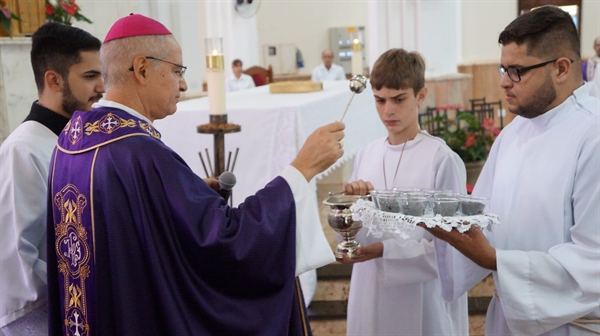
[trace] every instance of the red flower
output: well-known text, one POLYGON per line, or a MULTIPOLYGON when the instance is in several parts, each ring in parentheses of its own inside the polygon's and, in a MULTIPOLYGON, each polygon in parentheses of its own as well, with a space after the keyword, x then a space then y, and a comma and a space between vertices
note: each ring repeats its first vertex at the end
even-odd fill
POLYGON ((485 130, 491 131, 495 128, 494 125, 495 124, 494 120, 486 118, 485 118, 481 125, 485 130))
POLYGON ((76 11, 80 10, 80 8, 75 2, 75 0, 69 0, 69 2, 76 11))
POLYGON ((1 10, 3 14, 7 19, 11 19, 11 13, 8 8, 1 8, 1 10))
POLYGON ((74 7, 77 5, 72 4, 68 5, 64 3, 61 2, 60 4, 61 6, 69 15, 74 16, 75 16, 76 12, 76 8, 74 7))
POLYGON ((465 146, 468 148, 476 144, 475 134, 469 133, 466 137, 465 146))
POLYGON ((47 3, 46 6, 45 11, 47 15, 53 15, 55 10, 53 6, 49 3, 47 3))

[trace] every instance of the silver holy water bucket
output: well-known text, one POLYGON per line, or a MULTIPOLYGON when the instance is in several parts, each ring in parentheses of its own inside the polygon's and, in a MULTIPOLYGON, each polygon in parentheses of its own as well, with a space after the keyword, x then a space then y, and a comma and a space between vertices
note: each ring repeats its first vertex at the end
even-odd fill
POLYGON ((361 221, 355 221, 351 218, 353 214, 350 208, 358 199, 367 197, 368 196, 345 195, 335 195, 329 192, 329 197, 323 201, 323 204, 330 206, 327 218, 328 224, 330 227, 342 237, 342 241, 337 245, 335 253, 334 252, 336 258, 341 259, 344 254, 349 258, 355 258, 363 256, 361 255, 357 255, 356 250, 361 247, 361 244, 354 239, 363 225, 361 221))

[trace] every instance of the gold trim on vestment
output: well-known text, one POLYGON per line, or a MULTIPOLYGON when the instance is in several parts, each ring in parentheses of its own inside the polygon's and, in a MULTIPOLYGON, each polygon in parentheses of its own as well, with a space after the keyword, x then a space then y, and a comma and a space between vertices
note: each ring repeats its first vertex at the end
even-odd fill
POLYGON ((99 148, 96 148, 92 162, 90 172, 90 203, 91 221, 93 246, 94 265, 96 261, 96 250, 95 248, 96 244, 95 237, 94 206, 94 197, 93 199, 94 193, 93 183, 94 179, 94 168, 96 160, 99 150, 99 148))
POLYGON ((125 119, 119 116, 112 113, 108 113, 102 117, 98 120, 94 122, 87 122, 84 127, 85 134, 89 136, 93 133, 100 132, 106 134, 110 134, 115 131, 121 128, 129 127, 131 128, 136 126, 136 123, 134 119, 125 119))
POLYGON ((131 133, 133 134, 128 134, 120 137, 109 140, 82 150, 73 151, 65 149, 60 146, 60 144, 57 144, 57 147, 61 152, 69 154, 76 154, 83 153, 113 142, 129 137, 134 136, 150 136, 149 134, 145 133, 131 133))
POLYGON ((59 208, 61 217, 60 222, 54 225, 55 239, 54 250, 57 256, 58 270, 63 275, 64 313, 64 324, 67 331, 74 326, 78 335, 87 335, 89 330, 86 289, 86 280, 90 275, 91 271, 89 263, 90 257, 90 250, 87 240, 87 232, 82 223, 83 211, 88 204, 86 196, 81 194, 76 186, 69 183, 53 196, 54 206, 59 208))

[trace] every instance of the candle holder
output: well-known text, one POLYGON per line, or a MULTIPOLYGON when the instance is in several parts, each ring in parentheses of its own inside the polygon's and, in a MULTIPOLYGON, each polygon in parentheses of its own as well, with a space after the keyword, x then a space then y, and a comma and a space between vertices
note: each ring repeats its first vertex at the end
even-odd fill
POLYGON ((214 169, 211 169, 212 177, 218 178, 225 170, 225 152, 224 135, 228 133, 235 133, 241 131, 241 125, 229 124, 227 119, 225 99, 225 85, 224 62, 222 43, 222 38, 207 38, 205 41, 206 53, 207 83, 209 103, 209 123, 197 126, 198 133, 205 134, 213 134, 214 138, 214 169))

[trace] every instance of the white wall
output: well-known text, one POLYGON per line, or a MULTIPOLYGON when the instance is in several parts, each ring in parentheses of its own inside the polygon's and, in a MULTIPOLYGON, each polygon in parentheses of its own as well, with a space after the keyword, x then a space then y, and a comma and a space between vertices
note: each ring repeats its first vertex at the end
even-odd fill
MULTIPOLYGON (((462 8, 462 60, 458 61, 463 64, 494 61, 500 61, 500 49, 497 42, 498 36, 510 22, 517 18, 517 0, 504 0, 502 1, 463 1, 462 8)), ((581 49, 582 57, 586 58, 593 54, 592 46, 594 38, 600 35, 600 0, 582 0, 581 49)))
POLYGON ((223 44, 223 53, 225 65, 225 73, 228 77, 232 72, 231 62, 235 59, 241 59, 246 68, 250 66, 259 64, 258 41, 256 19, 256 15, 252 15, 252 10, 245 11, 243 16, 235 10, 235 2, 232 0, 227 1, 199 1, 199 6, 204 8, 204 19, 195 24, 206 27, 206 36, 211 37, 221 37, 223 44))
POLYGON ((516 0, 494 2, 490 1, 464 1, 462 7, 462 60, 458 61, 464 64, 489 61, 497 61, 500 57, 500 49, 497 42, 499 33, 513 20, 516 18, 517 6, 516 0))
POLYGON ((418 14, 421 19, 418 23, 417 32, 418 46, 417 50, 422 53, 426 61, 426 77, 432 77, 441 76, 456 73, 460 46, 460 35, 455 33, 461 30, 460 14, 461 3, 456 1, 448 0, 442 1, 422 1, 418 10, 418 14))
POLYGON ((227 75, 231 73, 230 63, 233 59, 240 58, 249 66, 260 62, 256 24, 256 16, 246 18, 236 14, 233 0, 205 1, 166 0, 162 1, 147 0, 129 1, 113 1, 109 2, 79 0, 82 13, 92 20, 93 24, 78 22, 74 25, 86 30, 103 40, 113 23, 120 18, 132 13, 142 14, 153 18, 164 24, 173 34, 182 46, 183 62, 188 68, 186 75, 188 90, 184 95, 193 96, 202 91, 202 83, 205 79, 205 60, 204 41, 205 37, 222 37, 225 60, 225 71, 227 75))
POLYGON ((329 33, 328 29, 334 27, 367 26, 367 1, 336 1, 280 0, 262 0, 257 15, 258 37, 259 49, 262 53, 263 44, 293 43, 300 49, 304 60, 304 68, 298 70, 300 74, 309 74, 313 68, 321 63, 321 52, 329 47, 329 33))
POLYGON ((402 48, 409 51, 417 51, 425 58, 426 68, 426 77, 433 77, 456 73, 458 59, 460 55, 460 42, 461 20, 461 3, 453 0, 423 1, 405 0, 397 0, 393 2, 373 1, 368 3, 368 12, 369 22, 368 31, 370 43, 367 48, 370 59, 369 65, 371 69, 378 56, 392 48, 402 48))
POLYGON ((205 26, 198 23, 204 22, 204 17, 200 7, 201 2, 172 0, 166 1, 141 0, 137 1, 91 1, 79 0, 78 4, 81 8, 81 13, 90 19, 94 23, 90 24, 84 22, 76 21, 73 25, 89 32, 103 41, 111 26, 119 19, 131 13, 140 14, 156 19, 165 25, 173 34, 181 45, 183 54, 183 62, 188 68, 186 75, 188 90, 186 94, 193 95, 202 91, 202 79, 204 74, 205 60, 203 53, 203 32, 205 35, 205 26))
POLYGON ((37 89, 30 61, 31 42, 31 38, 15 38, 11 39, 0 39, 0 65, 2 66, 0 74, 0 143, 24 120, 29 113, 33 101, 37 99, 37 89))
POLYGON ((593 47, 594 39, 600 35, 600 1, 596 0, 582 0, 582 6, 583 10, 582 14, 581 49, 582 56, 585 58, 592 56, 594 53, 593 47))

